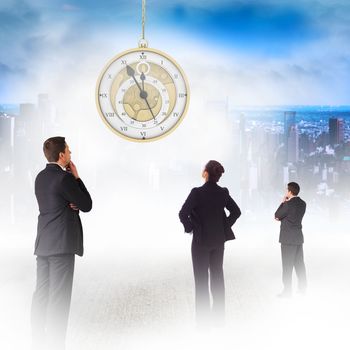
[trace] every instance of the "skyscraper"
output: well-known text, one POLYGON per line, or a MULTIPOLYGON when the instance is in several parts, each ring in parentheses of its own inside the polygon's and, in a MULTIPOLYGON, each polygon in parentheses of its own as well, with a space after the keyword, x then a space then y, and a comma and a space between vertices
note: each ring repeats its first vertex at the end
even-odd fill
POLYGON ((287 162, 290 163, 294 163, 298 162, 299 158, 299 136, 297 131, 297 127, 298 126, 294 125, 290 127, 287 146, 287 162))
POLYGON ((284 114, 284 136, 285 158, 285 163, 293 163, 298 162, 299 158, 299 136, 297 131, 296 120, 296 112, 292 111, 285 111, 284 114))
POLYGON ((42 137, 45 139, 50 136, 54 132, 55 126, 55 118, 54 107, 50 99, 48 94, 39 94, 38 97, 38 116, 41 123, 41 127, 42 137))
MULTIPOLYGON (((0 113, 0 168, 1 190, 0 213, 0 220, 2 224, 2 227, 6 227, 7 225, 12 224, 14 220, 12 200, 13 198, 12 193, 12 189, 14 185, 13 180, 14 143, 15 119, 16 117, 0 113)), ((2 233, 5 231, 1 229, 2 233)))
POLYGON ((37 120, 37 109, 35 104, 27 103, 21 103, 20 106, 20 111, 19 116, 16 120, 16 137, 19 138, 17 145, 21 148, 21 144, 26 142, 33 137, 34 129, 37 133, 37 128, 34 128, 33 126, 37 120))
POLYGON ((330 145, 334 146, 334 145, 342 143, 344 140, 344 123, 343 119, 335 118, 329 118, 329 141, 330 145))
POLYGON ((294 111, 285 111, 284 114, 284 133, 286 141, 289 135, 290 128, 291 126, 295 126, 296 122, 296 112, 294 111))
POLYGON ((9 170, 13 162, 14 140, 15 118, 6 114, 0 114, 0 174, 5 168, 9 170))

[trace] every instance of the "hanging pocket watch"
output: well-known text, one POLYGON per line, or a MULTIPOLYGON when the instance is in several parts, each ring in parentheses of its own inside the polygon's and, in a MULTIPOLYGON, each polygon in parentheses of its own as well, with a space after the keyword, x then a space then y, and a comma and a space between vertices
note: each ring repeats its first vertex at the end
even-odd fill
POLYGON ((180 124, 186 113, 189 103, 189 86, 183 70, 170 56, 158 50, 148 48, 147 42, 144 38, 144 8, 145 4, 143 0, 143 36, 139 44, 139 48, 132 49, 121 53, 114 57, 104 68, 98 80, 96 90, 96 102, 98 110, 102 119, 109 128, 118 135, 133 141, 154 141, 170 133, 180 124))

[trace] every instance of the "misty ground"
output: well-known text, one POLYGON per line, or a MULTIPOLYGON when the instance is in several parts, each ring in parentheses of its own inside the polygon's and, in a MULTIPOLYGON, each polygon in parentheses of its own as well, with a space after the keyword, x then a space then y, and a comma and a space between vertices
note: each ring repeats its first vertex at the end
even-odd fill
MULTIPOLYGON (((227 308, 227 324, 225 329, 204 333, 195 332, 193 279, 190 255, 190 237, 182 234, 177 227, 164 233, 159 230, 150 235, 151 240, 143 238, 146 233, 139 230, 137 235, 130 237, 123 232, 102 230, 96 222, 85 229, 85 257, 76 259, 76 266, 67 345, 67 350, 78 349, 209 349, 213 348, 242 349, 340 349, 349 347, 348 328, 350 316, 350 281, 349 277, 350 257, 350 235, 345 224, 337 225, 324 224, 320 221, 316 230, 310 217, 305 229, 306 242, 304 248, 309 284, 307 297, 295 296, 289 300, 281 300, 275 296, 281 291, 281 272, 280 249, 278 242, 278 225, 265 223, 250 225, 243 223, 236 227, 237 240, 227 243, 225 253, 225 269, 227 308)), ((35 281, 35 259, 32 254, 33 234, 24 234, 23 229, 1 233, 0 274, 2 280, 0 286, 0 319, 1 329, 0 346, 1 350, 30 349, 30 327, 29 318, 31 298, 35 281)))

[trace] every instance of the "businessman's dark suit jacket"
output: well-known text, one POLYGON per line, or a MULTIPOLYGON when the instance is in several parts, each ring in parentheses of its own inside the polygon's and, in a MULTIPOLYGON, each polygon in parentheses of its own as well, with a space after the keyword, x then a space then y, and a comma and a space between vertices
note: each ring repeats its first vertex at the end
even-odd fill
POLYGON ((49 256, 63 254, 72 254, 83 255, 83 232, 79 212, 70 208, 69 204, 73 202, 81 211, 86 212, 90 211, 92 207, 92 201, 90 195, 81 179, 75 179, 71 173, 64 171, 58 164, 47 164, 46 168, 39 173, 35 181, 35 193, 39 206, 39 215, 38 220, 37 235, 34 254, 40 256, 49 256))
POLYGON ((231 197, 227 188, 223 188, 213 182, 207 182, 202 186, 197 188, 193 188, 179 213, 180 220, 183 224, 186 232, 193 232, 193 239, 200 244, 211 247, 222 245, 225 241, 235 239, 234 233, 231 228, 241 214, 239 207, 231 197), (230 213, 227 218, 224 208, 228 209, 230 213))
POLYGON ((302 224, 301 224, 306 208, 306 204, 301 198, 297 197, 292 197, 290 200, 285 202, 280 205, 275 214, 275 217, 281 221, 280 233, 279 242, 283 244, 295 245, 299 245, 304 243, 304 239, 302 231, 302 224))

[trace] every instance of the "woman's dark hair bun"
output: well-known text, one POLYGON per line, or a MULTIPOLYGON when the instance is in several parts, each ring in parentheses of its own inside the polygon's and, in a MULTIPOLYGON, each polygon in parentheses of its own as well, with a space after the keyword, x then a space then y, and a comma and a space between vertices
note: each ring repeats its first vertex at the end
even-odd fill
POLYGON ((205 171, 207 171, 209 176, 209 181, 212 182, 218 182, 222 175, 225 171, 223 166, 217 161, 213 160, 210 160, 205 166, 205 171))

